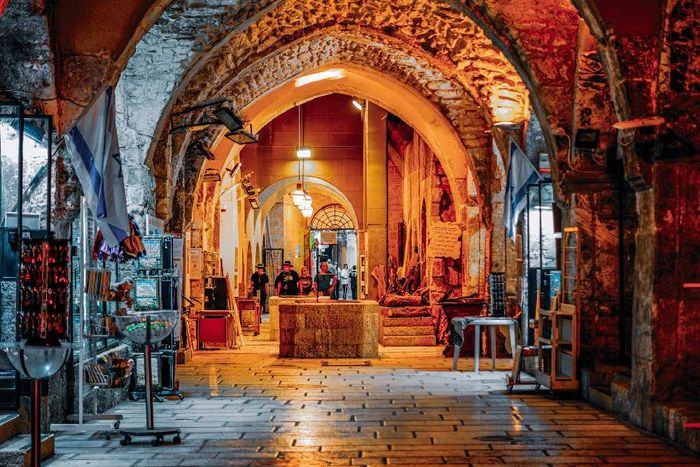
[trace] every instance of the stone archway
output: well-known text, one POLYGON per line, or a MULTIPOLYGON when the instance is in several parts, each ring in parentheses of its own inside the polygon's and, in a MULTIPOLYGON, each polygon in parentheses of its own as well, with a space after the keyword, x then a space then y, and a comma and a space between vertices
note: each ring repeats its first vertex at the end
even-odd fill
MULTIPOLYGON (((290 75, 284 82, 276 83, 272 90, 262 89, 254 101, 241 100, 243 117, 256 128, 261 128, 277 116, 300 103, 334 92, 365 98, 395 114, 411 125, 426 141, 443 165, 453 188, 458 216, 464 216, 467 208, 483 206, 485 200, 480 192, 481 180, 472 160, 471 153, 478 155, 480 161, 486 161, 486 156, 491 150, 487 136, 480 132, 473 144, 481 146, 467 150, 459 134, 437 106, 409 87, 375 71, 350 64, 336 63, 308 71, 309 73, 340 65, 348 73, 343 80, 314 83, 300 88, 294 87, 294 79, 300 75, 290 75)), ((209 162, 206 167, 214 167, 221 171, 235 163, 241 146, 233 145, 220 134, 213 138, 212 151, 226 159, 209 162)), ((175 186, 175 200, 180 188, 175 186)), ((167 216, 169 208, 161 214, 167 216)), ((179 209, 175 212, 189 212, 179 209)), ((159 178, 160 183, 168 182, 159 178)))
MULTIPOLYGON (((284 199, 294 188, 298 180, 296 177, 289 177, 278 181, 267 187, 259 194, 260 209, 256 210, 248 210, 245 219, 245 233, 250 243, 256 248, 262 248, 262 240, 264 232, 264 222, 269 212, 275 204, 284 199)), ((317 192, 322 193, 343 206, 351 216, 355 225, 359 225, 357 213, 349 198, 339 189, 327 181, 317 177, 305 177, 305 184, 311 189, 317 192)))

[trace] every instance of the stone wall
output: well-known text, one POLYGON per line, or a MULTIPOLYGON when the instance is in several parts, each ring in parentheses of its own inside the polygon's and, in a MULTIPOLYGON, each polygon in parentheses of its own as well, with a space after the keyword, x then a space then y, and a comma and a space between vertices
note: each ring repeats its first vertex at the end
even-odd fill
POLYGON ((431 299, 438 300, 448 293, 458 296, 462 293, 462 257, 454 258, 432 258, 428 256, 429 231, 432 223, 458 221, 450 182, 437 156, 417 133, 413 129, 396 117, 391 116, 388 127, 389 155, 388 183, 390 188, 388 221, 389 237, 389 251, 394 253, 399 265, 408 265, 413 257, 417 258, 419 272, 422 284, 431 288, 431 299), (398 233, 399 223, 404 223, 405 244, 400 245, 398 233))
POLYGON ((700 165, 695 161, 669 166, 662 165, 656 168, 656 222, 658 231, 655 274, 656 280, 655 313, 653 366, 656 379, 653 391, 656 400, 697 399, 700 380, 700 289, 684 288, 684 283, 696 283, 700 281, 700 206, 697 201, 700 197, 700 165))

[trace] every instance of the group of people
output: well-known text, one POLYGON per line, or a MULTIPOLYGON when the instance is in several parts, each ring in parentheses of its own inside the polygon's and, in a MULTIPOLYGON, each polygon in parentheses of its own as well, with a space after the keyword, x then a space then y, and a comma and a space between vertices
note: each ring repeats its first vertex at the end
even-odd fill
MULTIPOLYGON (((322 296, 328 296, 338 299, 342 297, 343 300, 352 299, 356 296, 356 289, 357 269, 355 265, 351 270, 346 263, 337 273, 334 267, 325 261, 320 264, 320 271, 313 279, 307 266, 301 267, 301 275, 295 271, 290 261, 285 261, 282 266, 282 270, 277 276, 274 284, 276 294, 282 296, 308 295, 312 293, 317 293, 322 296)), ((251 286, 253 295, 260 294, 261 303, 265 304, 267 297, 267 285, 270 281, 265 271, 265 266, 259 262, 256 266, 256 272, 251 275, 251 286)))

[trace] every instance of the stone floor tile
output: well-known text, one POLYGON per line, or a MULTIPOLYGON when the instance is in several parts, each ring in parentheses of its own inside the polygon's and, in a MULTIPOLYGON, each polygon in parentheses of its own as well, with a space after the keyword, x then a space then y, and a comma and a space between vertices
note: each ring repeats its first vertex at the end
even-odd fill
MULTIPOLYGON (((156 424, 182 427, 183 444, 151 447, 145 437, 140 443, 121 448, 115 435, 111 441, 92 434, 59 433, 56 439, 56 455, 47 465, 86 465, 107 467, 125 465, 284 465, 305 466, 335 464, 370 465, 404 463, 496 465, 509 462, 527 465, 560 464, 624 463, 634 459, 648 463, 696 463, 700 460, 670 446, 660 438, 644 433, 578 400, 552 400, 535 393, 506 394, 503 381, 505 372, 450 371, 451 361, 442 357, 439 348, 382 349, 382 359, 371 359, 371 366, 345 366, 349 362, 329 360, 327 366, 319 360, 277 359, 275 345, 261 337, 250 339, 240 351, 198 353, 192 361, 178 368, 178 377, 187 397, 182 401, 169 401, 155 405, 156 424)), ((144 425, 144 402, 124 402, 108 412, 126 416, 122 426, 144 425)), ((470 358, 459 361, 469 369, 470 358)))

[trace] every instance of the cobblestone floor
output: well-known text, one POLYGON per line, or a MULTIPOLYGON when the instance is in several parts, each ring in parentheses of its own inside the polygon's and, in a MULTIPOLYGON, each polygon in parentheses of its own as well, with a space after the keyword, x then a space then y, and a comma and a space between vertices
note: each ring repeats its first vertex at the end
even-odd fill
MULTIPOLYGON (((541 395, 525 392, 507 395, 504 390, 504 371, 449 372, 451 361, 440 356, 440 348, 383 349, 381 358, 364 366, 364 361, 277 359, 275 346, 258 339, 249 339, 248 345, 239 351, 199 353, 192 361, 178 369, 180 382, 187 395, 184 400, 156 403, 156 425, 182 427, 183 444, 152 447, 145 441, 121 448, 116 435, 109 441, 96 434, 58 434, 55 457, 46 464, 52 467, 91 465, 95 466, 256 465, 264 464, 305 466, 334 464, 357 465, 392 464, 571 464, 586 465, 600 463, 650 465, 681 464, 700 465, 700 459, 672 447, 659 438, 640 431, 580 401, 551 400, 541 395)), ((126 416, 122 426, 141 426, 145 423, 143 402, 124 402, 112 411, 126 416)), ((471 360, 461 360, 460 369, 471 370, 471 360)), ((505 369, 510 361, 499 361, 499 369, 505 369)), ((485 360, 481 369, 489 369, 490 360, 485 360)))

